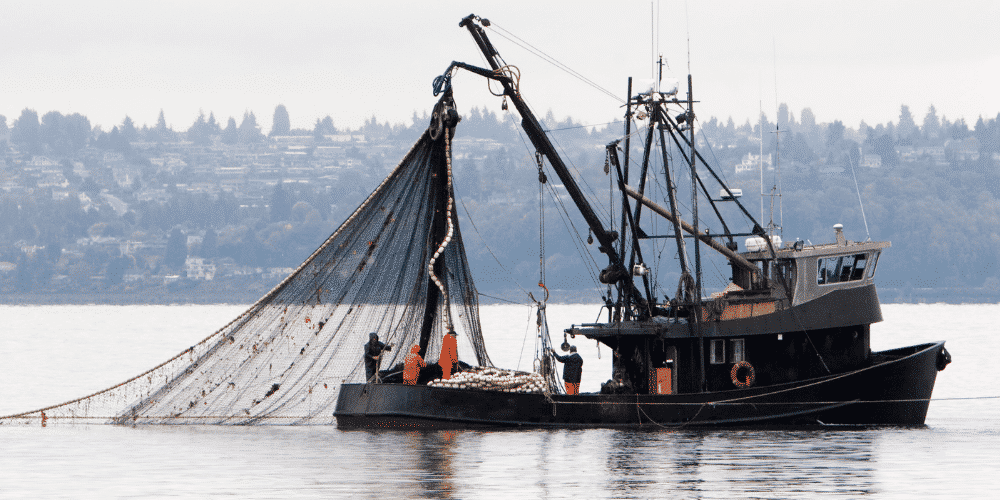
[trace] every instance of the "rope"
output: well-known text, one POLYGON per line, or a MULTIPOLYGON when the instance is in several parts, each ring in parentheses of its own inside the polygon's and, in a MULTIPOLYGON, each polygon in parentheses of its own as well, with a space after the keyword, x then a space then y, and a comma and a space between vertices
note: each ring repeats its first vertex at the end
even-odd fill
POLYGON ((868 400, 818 401, 774 402, 734 402, 744 399, 768 396, 782 391, 726 400, 701 402, 657 402, 651 401, 647 402, 607 401, 594 402, 582 401, 557 401, 558 404, 585 404, 618 405, 665 406, 694 406, 698 405, 721 406, 735 406, 739 405, 768 406, 819 404, 829 405, 855 403, 888 403, 946 401, 967 400, 985 400, 1000 399, 1000 396, 959 397, 953 398, 918 398, 896 399, 868 400))
POLYGON ((452 209, 454 202, 452 194, 452 174, 451 157, 450 132, 446 127, 444 134, 446 154, 447 174, 447 185, 448 201, 446 211, 446 216, 448 223, 448 230, 446 236, 430 260, 428 266, 430 276, 442 295, 444 302, 446 333, 453 330, 448 293, 440 279, 434 274, 434 266, 438 258, 444 251, 450 242, 454 233, 454 226, 452 218, 452 209))
POLYGON ((487 294, 480 292, 476 291, 478 295, 505 302, 516 305, 529 305, 527 304, 521 303, 498 297, 487 294))
MULTIPOLYGON (((508 78, 512 81, 511 85, 515 94, 519 94, 520 69, 513 65, 505 65, 492 72, 498 76, 504 76, 508 78)), ((499 93, 494 91, 492 85, 494 80, 490 78, 487 78, 488 89, 493 96, 506 98, 503 88, 499 93)))

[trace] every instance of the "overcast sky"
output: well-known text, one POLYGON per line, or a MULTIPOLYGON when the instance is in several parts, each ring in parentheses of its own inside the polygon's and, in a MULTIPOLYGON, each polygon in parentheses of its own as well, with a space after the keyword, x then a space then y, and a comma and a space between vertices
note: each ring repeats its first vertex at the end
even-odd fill
MULTIPOLYGON (((542 3, 537 1, 333 2, 96 1, 92 2, 4 1, 0 7, 0 111, 11 125, 23 108, 84 114, 108 131, 128 114, 138 123, 154 124, 161 107, 174 130, 186 130, 201 111, 214 113, 221 122, 252 110, 266 133, 276 104, 286 104, 294 127, 312 128, 316 118, 331 114, 336 125, 356 127, 367 118, 409 123, 414 111, 423 112, 434 104, 430 83, 453 59, 485 66, 470 35, 456 24, 474 11, 621 97, 628 77, 649 78, 654 49, 666 56, 669 74, 685 80, 688 70, 688 43, 699 118, 732 118, 738 123, 755 118, 760 108, 773 119, 777 102, 786 102, 796 117, 809 106, 821 123, 839 119, 852 128, 863 119, 870 125, 898 119, 900 104, 908 104, 920 124, 930 105, 952 120, 963 116, 971 127, 979 116, 995 117, 1000 110, 1000 2, 874 2, 870 1, 788 2, 575 1, 542 3)), ((506 61, 522 69, 521 91, 540 116, 551 109, 559 119, 570 116, 583 123, 605 123, 622 114, 617 100, 595 90, 503 38, 495 28, 488 33, 506 61)), ((466 73, 455 79, 459 109, 482 105, 500 113, 500 100, 490 95, 482 78, 466 73)))

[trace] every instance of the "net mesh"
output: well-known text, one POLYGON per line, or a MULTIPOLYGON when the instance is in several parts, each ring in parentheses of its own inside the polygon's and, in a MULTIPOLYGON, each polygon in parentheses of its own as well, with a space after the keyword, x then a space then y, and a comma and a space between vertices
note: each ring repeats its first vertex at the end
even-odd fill
POLYGON ((444 333, 452 327, 458 335, 458 356, 464 362, 492 366, 484 347, 478 313, 478 301, 453 207, 450 142, 458 119, 450 91, 436 105, 431 124, 393 171, 336 231, 284 281, 226 326, 155 368, 111 388, 60 405, 0 418, 0 424, 53 419, 85 419, 127 424, 331 424, 341 382, 366 382, 362 350, 371 332, 377 332, 382 341, 395 347, 381 357, 382 376, 391 376, 399 371, 411 345, 418 344, 428 365, 437 362, 444 333))

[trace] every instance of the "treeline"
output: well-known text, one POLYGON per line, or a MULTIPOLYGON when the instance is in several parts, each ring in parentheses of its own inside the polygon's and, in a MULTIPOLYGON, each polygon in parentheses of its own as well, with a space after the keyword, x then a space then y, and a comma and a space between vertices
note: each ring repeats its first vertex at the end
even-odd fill
MULTIPOLYGON (((269 135, 263 134, 253 112, 221 124, 212 113, 202 114, 184 131, 171 130, 161 112, 154 127, 138 126, 128 117, 108 131, 92 126, 84 115, 24 110, 10 128, 0 116, 0 139, 8 136, 11 144, 2 172, 5 182, 18 182, 33 192, 0 191, 0 262, 17 263, 16 281, 25 286, 44 283, 58 271, 85 282, 98 275, 111 285, 144 263, 127 260, 117 248, 85 247, 80 258, 60 263, 61 250, 79 238, 108 237, 165 240, 167 250, 147 270, 158 273, 184 265, 179 255, 232 259, 237 265, 294 267, 312 251, 377 184, 398 158, 384 156, 366 147, 394 143, 404 152, 426 127, 430 116, 414 114, 412 124, 380 123, 374 116, 354 131, 336 127, 330 116, 317 120, 312 129, 292 129, 286 107, 276 107, 269 135), (187 166, 178 170, 152 164, 148 156, 169 151, 169 144, 183 139, 199 145, 230 145, 254 148, 283 135, 311 136, 316 145, 329 140, 327 135, 364 134, 368 144, 346 148, 354 167, 341 169, 337 182, 328 190, 309 184, 278 184, 251 208, 230 193, 191 193, 176 186, 190 183, 199 158, 186 157, 187 166), (39 154, 57 160, 73 196, 56 200, 51 189, 40 189, 18 167, 39 154), (120 186, 102 159, 107 151, 120 153, 141 171, 130 185, 120 186), (158 200, 139 200, 141 190, 165 186, 165 194, 158 200), (111 196, 129 203, 124 214, 114 211, 111 196), (21 248, 26 244, 45 248, 29 257, 21 248), (91 173, 85 177, 75 173, 78 163, 91 173), (88 208, 77 194, 86 195, 88 208)), ((796 116, 783 104, 774 122, 762 115, 757 123, 702 119, 700 129, 712 147, 703 154, 737 187, 743 187, 747 200, 760 189, 757 176, 735 177, 732 167, 749 153, 758 154, 764 136, 764 154, 775 154, 781 172, 786 240, 800 237, 817 243, 832 240, 831 224, 844 223, 851 239, 864 239, 866 222, 872 238, 893 240, 894 247, 880 264, 880 284, 897 287, 994 287, 1000 290, 1000 187, 997 156, 1000 152, 1000 119, 978 119, 971 129, 963 119, 949 120, 930 108, 919 125, 906 105, 895 122, 849 128, 838 120, 821 124, 807 107, 796 116), (904 158, 904 150, 944 147, 944 159, 929 155, 904 158), (861 161, 870 154, 880 158, 879 168, 864 168, 861 161), (858 200, 858 189, 866 209, 863 217, 858 200)), ((456 190, 473 219, 492 249, 480 248, 472 227, 462 226, 482 291, 513 286, 507 276, 526 284, 537 279, 538 243, 537 189, 534 156, 525 148, 513 119, 475 107, 464 114, 458 137, 490 139, 499 145, 473 146, 456 164, 456 190), (490 250, 509 267, 499 271, 490 250)), ((603 170, 603 145, 622 135, 621 121, 590 128, 570 119, 558 120, 550 112, 542 121, 570 165, 581 177, 585 191, 601 203, 610 180, 603 170)), ((547 269, 554 286, 573 289, 592 288, 591 263, 575 249, 586 236, 563 230, 562 208, 547 200, 547 269)), ((770 171, 764 187, 767 192, 777 173, 770 171)), ((579 223, 571 231, 586 232, 579 223)), ((663 285, 671 293, 675 282, 663 285)))
MULTIPOLYGON (((374 115, 356 129, 336 127, 331 116, 317 119, 312 129, 291 128, 288 110, 284 105, 278 105, 273 113, 272 125, 268 134, 263 134, 254 112, 248 110, 239 122, 231 116, 223 127, 211 111, 207 116, 202 112, 186 130, 177 131, 168 125, 162 109, 154 126, 138 125, 127 114, 121 123, 106 131, 100 126, 93 126, 87 117, 78 113, 64 115, 57 111, 50 111, 39 117, 37 111, 27 108, 9 125, 6 117, 0 114, 0 138, 9 135, 10 142, 21 153, 33 155, 50 155, 70 158, 86 147, 129 153, 133 151, 132 143, 167 143, 179 141, 190 141, 196 145, 207 146, 217 142, 229 145, 246 145, 263 143, 276 136, 312 136, 317 143, 328 142, 327 136, 341 134, 355 134, 364 136, 369 142, 415 140, 426 128, 430 120, 426 110, 422 115, 414 112, 410 124, 379 122, 374 115)), ((493 112, 473 106, 462 118, 462 133, 466 136, 492 139, 506 144, 517 141, 516 121, 505 120, 493 112)), ((569 118, 561 121, 556 120, 550 111, 544 122, 553 129, 580 128, 575 136, 589 137, 587 129, 569 118)))

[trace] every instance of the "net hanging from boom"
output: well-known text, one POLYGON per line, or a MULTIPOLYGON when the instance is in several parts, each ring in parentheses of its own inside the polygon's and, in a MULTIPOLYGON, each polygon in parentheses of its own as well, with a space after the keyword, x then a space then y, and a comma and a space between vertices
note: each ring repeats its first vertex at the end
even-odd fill
POLYGON ((482 366, 492 366, 484 347, 478 313, 478 301, 454 209, 451 176, 451 141, 458 118, 450 90, 436 104, 431 124, 393 171, 336 231, 286 279, 229 324, 168 361, 128 381, 86 397, 39 410, 0 418, 0 424, 55 419, 80 419, 129 424, 331 424, 341 382, 365 382, 363 347, 371 331, 378 333, 381 341, 394 346, 381 359, 382 376, 392 377, 401 370, 403 359, 415 343, 428 364, 437 363, 444 333, 449 326, 457 332, 459 359, 482 366))

